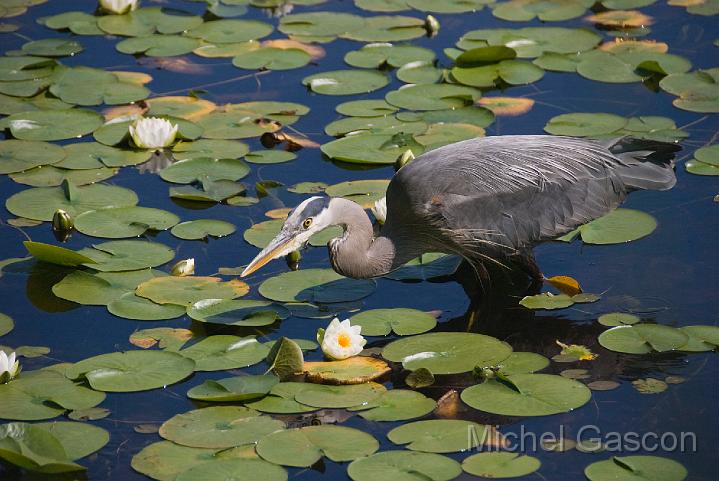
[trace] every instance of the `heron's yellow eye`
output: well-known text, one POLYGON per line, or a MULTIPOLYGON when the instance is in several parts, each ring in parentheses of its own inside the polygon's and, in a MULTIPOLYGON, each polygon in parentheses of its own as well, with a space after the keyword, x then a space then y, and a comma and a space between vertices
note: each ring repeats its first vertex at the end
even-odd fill
POLYGON ((312 218, 308 218, 304 220, 303 225, 304 228, 307 229, 311 226, 313 220, 312 218))

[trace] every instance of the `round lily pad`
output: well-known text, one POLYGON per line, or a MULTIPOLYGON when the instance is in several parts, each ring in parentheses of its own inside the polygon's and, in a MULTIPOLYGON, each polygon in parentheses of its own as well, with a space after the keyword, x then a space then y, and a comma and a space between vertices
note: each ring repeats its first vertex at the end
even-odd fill
POLYGON ((45 430, 35 425, 23 423, 9 423, 0 426, 0 438, 3 448, 0 452, 0 458, 25 470, 43 473, 64 473, 84 470, 84 467, 74 463, 69 459, 60 441, 54 436, 45 430))
POLYGON ((502 361, 499 366, 498 366, 503 374, 507 375, 523 373, 532 373, 546 368, 550 363, 549 359, 539 354, 530 352, 512 352, 507 358, 502 361))
POLYGON ((591 481, 608 481, 612 480, 631 481, 641 481, 649 479, 656 481, 683 481, 688 475, 686 468, 676 461, 663 457, 638 455, 636 456, 615 456, 609 459, 593 463, 586 467, 584 471, 585 476, 591 481))
POLYGON ((209 236, 218 237, 223 237, 232 234, 236 229, 234 225, 225 221, 210 219, 199 219, 180 223, 171 228, 171 233, 178 238, 188 240, 195 240, 204 239, 209 236))
POLYGON ((40 423, 33 425, 48 432, 58 440, 64 449, 68 459, 74 460, 82 458, 96 452, 108 443, 111 435, 104 429, 87 423, 77 422, 55 421, 56 422, 40 423))
POLYGON ((79 137, 91 133, 102 125, 103 117, 98 113, 90 110, 78 109, 67 109, 63 110, 43 110, 23 112, 10 115, 1 122, 8 126, 12 134, 17 140, 48 141, 61 140, 79 137))
POLYGON ((278 431, 261 439, 256 446, 257 453, 265 460, 276 464, 299 467, 310 467, 324 456, 335 462, 351 461, 371 454, 379 449, 379 444, 373 436, 357 429, 342 426, 326 425, 319 425, 278 431))
POLYGON ((178 318, 185 314, 185 307, 172 304, 157 304, 145 298, 135 295, 134 292, 128 292, 106 304, 107 308, 110 313, 123 318, 137 320, 165 320, 178 318))
POLYGON ((65 158, 55 166, 66 169, 96 169, 104 167, 121 167, 131 165, 136 165, 146 161, 151 157, 151 152, 126 150, 115 148, 95 142, 79 142, 81 143, 69 144, 63 146, 65 153, 65 158))
POLYGON ((14 327, 14 322, 12 318, 6 314, 0 313, 0 336, 4 335, 11 331, 14 327))
POLYGON ((324 154, 333 159, 349 163, 366 164, 394 164, 401 155, 409 148, 416 157, 424 152, 424 148, 412 139, 408 142, 404 135, 399 137, 391 134, 380 134, 369 133, 361 135, 352 135, 323 144, 320 148, 324 154))
POLYGON ((35 56, 57 57, 70 56, 80 52, 84 49, 78 41, 61 38, 47 38, 28 42, 22 45, 21 50, 23 54, 35 56))
POLYGON ((163 481, 174 481, 178 475, 198 465, 202 465, 215 460, 218 449, 200 448, 194 448, 180 445, 167 441, 160 441, 146 446, 132 458, 131 465, 134 470, 156 480, 163 481))
POLYGON ((180 33, 202 24, 202 18, 198 16, 182 15, 173 15, 164 11, 159 7, 147 7, 131 11, 123 15, 105 15, 98 18, 97 23, 99 28, 108 34, 137 37, 150 35, 156 32, 164 34, 171 34, 180 33))
POLYGON ((311 57, 306 51, 296 48, 291 48, 287 49, 270 47, 264 47, 241 53, 233 58, 232 63, 237 67, 245 69, 287 70, 303 67, 310 62, 311 57))
POLYGON ((191 411, 173 416, 160 427, 159 433, 163 438, 184 446, 211 448, 226 448, 256 443, 260 438, 275 431, 284 429, 285 423, 267 416, 261 416, 255 411, 244 407, 228 406, 215 406, 191 411))
POLYGON ((350 478, 354 481, 394 481, 399 479, 409 481, 448 481, 460 475, 461 468, 458 462, 448 457, 437 454, 412 451, 383 451, 364 458, 357 459, 350 464, 347 471, 350 478))
POLYGON ((295 395, 299 392, 307 388, 312 384, 301 382, 281 382, 273 386, 268 395, 258 401, 246 404, 247 407, 263 412, 269 413, 280 414, 303 413, 317 410, 319 408, 296 402, 295 395))
POLYGON ((657 222, 651 215, 637 210, 621 208, 613 211, 608 214, 578 228, 583 242, 591 244, 610 244, 630 242, 646 236, 652 233, 657 228, 657 222))
POLYGON ((187 184, 197 181, 210 180, 229 180, 236 181, 248 175, 250 171, 249 166, 243 161, 239 159, 217 159, 206 157, 194 158, 177 162, 164 169, 160 173, 160 177, 169 182, 187 184))
POLYGON ((9 174, 15 182, 36 187, 43 187, 56 186, 60 185, 64 182, 70 182, 77 186, 100 182, 109 178, 117 174, 119 170, 105 167, 94 169, 71 170, 60 168, 50 165, 45 165, 21 172, 9 174))
POLYGON ((350 411, 358 411, 358 414, 365 419, 372 421, 401 421, 421 417, 428 414, 434 410, 436 406, 436 402, 432 399, 425 396, 417 391, 398 389, 393 389, 383 393, 381 396, 362 405, 354 408, 349 408, 350 411))
POLYGON ((511 478, 525 476, 538 470, 542 463, 536 457, 510 452, 487 452, 485 453, 480 453, 470 456, 463 461, 462 468, 467 473, 485 478, 511 478))
POLYGON ((56 210, 61 209, 67 212, 71 217, 75 217, 85 212, 107 207, 126 207, 135 205, 138 199, 135 193, 131 190, 116 186, 97 184, 76 187, 66 185, 55 187, 41 187, 24 190, 9 197, 5 204, 7 209, 12 213, 20 217, 45 221, 51 221, 56 210))
POLYGON ((341 37, 353 40, 369 42, 396 42, 418 38, 426 35, 425 21, 419 18, 404 16, 394 15, 392 16, 377 16, 365 18, 363 24, 356 29, 340 34, 341 37))
POLYGON ((476 366, 484 366, 498 364, 512 353, 511 347, 495 338, 479 334, 454 332, 438 332, 419 335, 397 340, 387 345, 383 350, 382 354, 385 359, 396 362, 402 362, 404 369, 415 370, 423 367, 428 369, 434 374, 451 374, 471 371, 476 366))
POLYGON ((263 397, 279 382, 279 378, 273 375, 246 375, 242 376, 236 376, 215 380, 206 380, 201 384, 190 389, 187 393, 188 397, 195 400, 210 402, 221 402, 246 401, 263 397))
POLYGON ((178 475, 175 479, 177 481, 201 481, 212 480, 254 479, 266 481, 285 481, 289 478, 286 472, 282 467, 259 459, 249 458, 239 458, 237 459, 217 459, 191 468, 178 475))
POLYGON ((685 345, 681 346, 680 351, 701 352, 715 350, 719 345, 719 327, 706 325, 691 325, 689 326, 684 326, 679 329, 689 336, 689 340, 685 345))
POLYGON ((368 383, 351 385, 339 385, 335 386, 329 385, 309 384, 302 389, 295 393, 295 400, 300 403, 310 406, 329 408, 344 408, 363 405, 376 399, 388 390, 382 385, 372 382, 368 383))
POLYGON ((384 74, 380 72, 367 70, 335 70, 316 74, 303 78, 302 83, 307 86, 314 92, 327 95, 348 95, 372 92, 386 86, 389 82, 389 78, 384 74))
POLYGON ((68 378, 73 379, 86 378, 92 388, 100 391, 117 392, 132 392, 153 389, 176 383, 190 375, 194 369, 193 361, 177 354, 165 351, 125 351, 105 354, 93 357, 77 362, 66 369, 65 373, 68 378))
POLYGON ((365 383, 379 378, 391 371, 391 369, 384 361, 372 357, 362 356, 355 356, 339 361, 304 362, 302 370, 309 381, 317 383, 338 384, 356 384, 365 383))
POLYGON ((359 16, 347 13, 333 12, 312 12, 308 13, 294 14, 283 16, 280 20, 280 24, 278 29, 285 34, 294 36, 299 38, 304 37, 334 37, 343 33, 361 28, 363 27, 364 19, 359 16))
POLYGON ((84 305, 107 305, 120 298, 127 293, 133 292, 137 285, 164 273, 146 269, 137 271, 117 272, 100 272, 93 274, 89 272, 78 270, 72 271, 59 282, 52 287, 52 291, 55 296, 84 305))
POLYGON ((264 301, 224 299, 205 299, 197 302, 187 309, 187 313, 191 318, 201 322, 229 325, 251 327, 263 326, 272 324, 278 320, 287 318, 290 314, 289 310, 282 305, 264 301))
POLYGON ((614 313, 609 313, 601 315, 598 319, 599 323, 605 326, 612 327, 624 325, 628 325, 635 324, 641 321, 640 317, 626 313, 616 312, 614 313))
POLYGON ((472 103, 481 96, 481 92, 476 88, 458 85, 444 84, 422 84, 420 85, 409 85, 401 89, 389 92, 385 98, 387 102, 395 106, 411 110, 438 110, 458 108, 472 103))
POLYGON ((529 309, 545 309, 549 310, 566 308, 574 304, 572 297, 565 294, 560 294, 556 295, 549 292, 542 293, 530 296, 526 296, 520 300, 519 304, 529 309))
POLYGON ((258 342, 254 336, 241 337, 230 335, 214 335, 203 339, 187 348, 180 350, 180 354, 195 361, 195 371, 212 371, 241 368, 256 364, 264 360, 270 349, 265 345, 258 342))
POLYGON ((173 148, 173 157, 178 160, 185 160, 199 158, 203 157, 217 160, 220 159, 236 159, 242 157, 250 151, 247 145, 241 142, 232 140, 221 140, 201 139, 191 142, 178 142, 173 148))
POLYGON ((418 334, 429 331, 435 327, 437 323, 435 317, 428 313, 414 309, 400 308, 392 309, 377 309, 365 311, 355 315, 350 318, 352 325, 358 325, 362 327, 362 334, 366 336, 384 336, 394 332, 395 334, 404 336, 418 334))
POLYGON ((230 299, 241 296, 247 293, 249 289, 245 283, 237 280, 222 282, 221 278, 213 277, 185 276, 187 277, 168 276, 155 278, 139 285, 136 291, 137 295, 147 298, 159 304, 174 304, 188 306, 198 301, 206 299, 230 299))
POLYGON ((200 46, 201 42, 197 39, 178 35, 151 35, 147 36, 130 38, 124 40, 116 44, 116 48, 119 52, 129 54, 144 54, 150 57, 168 57, 182 55, 189 53, 200 46))
POLYGON ((65 157, 65 153, 62 147, 44 142, 34 141, 12 140, 0 141, 0 174, 5 174, 24 171, 39 166, 54 164, 60 161, 65 157))
POLYGON ((347 116, 362 117, 371 117, 389 115, 397 111, 397 107, 391 105, 384 100, 379 99, 377 100, 358 100, 345 102, 337 105, 336 110, 339 113, 347 116))
POLYGON ((246 162, 257 164, 271 164, 288 162, 295 159, 298 156, 292 152, 273 150, 261 150, 259 151, 253 151, 245 155, 246 162))
POLYGON ((460 452, 477 447, 478 443, 486 437, 487 426, 464 420, 446 419, 435 419, 411 422, 397 427, 388 432, 387 436, 392 443, 403 445, 409 450, 437 453, 443 453, 460 452))
POLYGON ((547 374, 514 374, 503 380, 493 379, 466 389, 461 393, 461 399, 470 406, 481 411, 510 416, 540 416, 568 412, 585 404, 591 397, 590 390, 584 385, 574 380, 559 376, 547 374))
POLYGON ((148 230, 166 230, 178 223, 179 219, 174 213, 159 209, 134 206, 130 207, 112 207, 85 212, 75 218, 75 229, 89 236, 109 238, 117 238, 136 237, 141 235, 148 230))
POLYGON ((242 110, 234 110, 226 112, 214 112, 198 120, 198 124, 204 131, 202 135, 208 139, 218 139, 222 140, 258 137, 267 132, 275 132, 280 129, 280 124, 275 121, 269 121, 260 113, 252 111, 242 110))
POLYGON ((103 103, 114 105, 127 103, 145 99, 151 92, 141 84, 125 81, 116 74, 100 69, 80 66, 64 70, 53 83, 50 87, 50 92, 67 103, 82 105, 99 105, 103 103))
POLYGON ((281 302, 301 302, 324 303, 343 302, 361 299, 371 294, 377 286, 373 280, 359 280, 346 278, 330 269, 304 269, 299 271, 286 272, 265 281, 259 286, 259 293, 268 299, 281 302))
POLYGON ((625 118, 617 115, 604 113, 571 113, 569 114, 564 114, 554 117, 545 125, 544 130, 549 133, 555 135, 584 136, 598 136, 614 132, 624 127, 628 121, 625 118))
POLYGON ((186 32, 188 36, 201 39, 207 42, 216 44, 244 42, 261 38, 267 36, 273 31, 273 27, 269 24, 261 21, 251 20, 222 19, 214 21, 206 22, 186 32))
POLYGON ((94 269, 105 272, 130 271, 160 266, 173 259, 175 254, 173 249, 160 243, 137 240, 122 240, 118 241, 111 241, 95 245, 91 248, 82 249, 79 253, 92 259, 96 262, 88 265, 94 269))
POLYGON ((634 354, 645 354, 655 351, 661 352, 679 349, 689 341, 689 337, 682 330, 667 326, 652 324, 634 324, 618 326, 603 332, 598 339, 602 346, 613 351, 634 354))

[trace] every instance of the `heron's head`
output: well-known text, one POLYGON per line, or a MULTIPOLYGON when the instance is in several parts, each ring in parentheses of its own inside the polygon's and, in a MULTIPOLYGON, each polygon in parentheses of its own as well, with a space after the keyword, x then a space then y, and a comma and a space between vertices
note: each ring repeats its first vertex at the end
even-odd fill
POLYGON ((308 241, 311 236, 331 225, 332 217, 330 210, 330 198, 315 196, 304 201, 289 213, 279 233, 252 261, 243 271, 240 276, 244 277, 256 271, 273 259, 279 258, 299 249, 308 241))

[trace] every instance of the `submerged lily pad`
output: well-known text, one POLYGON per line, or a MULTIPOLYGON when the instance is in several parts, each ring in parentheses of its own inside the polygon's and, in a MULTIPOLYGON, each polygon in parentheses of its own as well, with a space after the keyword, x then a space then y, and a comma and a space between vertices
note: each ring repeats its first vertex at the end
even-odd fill
POLYGON ((615 456, 609 459, 593 463, 585 468, 584 473, 590 481, 606 481, 615 480, 638 481, 646 479, 651 479, 655 481, 683 481, 687 476, 687 471, 680 463, 667 458, 656 456, 637 455, 623 457, 615 456))
POLYGON ((547 374, 514 374, 504 379, 493 379, 466 389, 461 393, 461 399, 470 406, 476 409, 491 413, 512 416, 539 416, 555 414, 570 411, 587 403, 591 397, 591 392, 585 385, 574 380, 559 376, 547 374))
POLYGON ((205 448, 227 448, 255 443, 264 436, 284 428, 285 424, 268 416, 261 416, 255 411, 244 407, 230 406, 215 406, 191 411, 173 416, 160 427, 159 434, 164 438, 181 445, 205 448))
POLYGON ((469 474, 486 478, 509 478, 525 476, 538 470, 542 463, 536 457, 509 452, 488 452, 486 453, 480 453, 470 456, 463 461, 462 465, 462 469, 469 474))
POLYGON ((429 331, 435 327, 437 323, 435 317, 428 313, 414 309, 400 308, 392 309, 377 309, 365 311, 355 315, 350 318, 352 325, 358 325, 362 327, 362 334, 366 336, 384 336, 394 332, 395 334, 404 336, 418 334, 429 331))
POLYGON ((602 346, 613 351, 634 354, 645 354, 655 351, 662 352, 679 349, 689 341, 689 336, 681 330, 672 327, 654 324, 634 324, 615 327, 603 332, 598 339, 602 346))
POLYGON ((414 451, 385 451, 353 461, 348 467, 347 472, 352 481, 394 481, 399 479, 409 481, 448 481, 460 475, 461 468, 458 462, 448 457, 437 454, 414 451))
POLYGON ((203 339, 195 344, 179 351, 180 354, 195 361, 195 371, 211 371, 240 368, 249 366, 259 363, 267 356, 269 349, 266 345, 259 343, 254 336, 241 337, 232 335, 214 335, 203 339))
POLYGON ((178 223, 180 219, 173 213, 159 209, 134 206, 132 207, 114 207, 85 212, 75 218, 75 229, 84 234, 95 237, 114 238, 136 237, 141 235, 147 230, 166 230, 178 223))
POLYGON ((299 467, 310 467, 324 456, 335 462, 341 462, 350 461, 370 455, 379 449, 379 444, 373 436, 357 429, 342 426, 326 425, 319 425, 278 431, 261 439, 256 446, 257 453, 265 460, 276 464, 299 467))
POLYGON ((382 353, 383 357, 391 361, 402 363, 405 369, 414 370, 424 367, 430 370, 434 374, 451 374, 471 371, 476 366, 484 366, 498 364, 512 353, 511 347, 495 338, 479 334, 452 332, 437 332, 409 337, 392 342, 385 347, 382 353))
POLYGON ((373 280, 359 280, 346 278, 330 269, 304 269, 300 271, 286 272, 265 281, 259 286, 259 293, 269 299, 281 302, 303 302, 322 303, 345 302, 361 299, 371 294, 377 286, 373 280))
POLYGON ((339 70, 335 71, 330 71, 312 75, 304 78, 301 82, 307 86, 314 92, 327 95, 348 95, 372 92, 386 86, 389 82, 389 78, 384 74, 376 71, 362 70, 339 70))
POLYGON ((193 372, 195 364, 192 360, 171 352, 163 351, 127 351, 104 354, 79 361, 66 369, 65 374, 68 378, 73 379, 86 378, 93 389, 111 392, 130 392, 148 390, 176 383, 187 377, 193 372))

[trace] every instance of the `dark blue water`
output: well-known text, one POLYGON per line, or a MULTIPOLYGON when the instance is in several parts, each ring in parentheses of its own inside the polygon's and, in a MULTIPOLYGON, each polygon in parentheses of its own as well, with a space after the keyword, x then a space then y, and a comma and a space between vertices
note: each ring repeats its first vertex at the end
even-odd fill
MULTIPOLYGON (((634 192, 624 206, 647 211, 656 217, 660 227, 649 237, 629 244, 608 246, 554 243, 536 248, 538 261, 546 275, 563 274, 578 278, 587 291, 605 293, 599 303, 549 314, 516 308, 500 309, 483 318, 476 329, 509 342, 517 350, 535 351, 550 356, 557 353, 555 339, 588 345, 601 356, 589 368, 594 378, 621 380, 622 386, 614 391, 594 392, 590 403, 571 413, 541 418, 511 419, 485 415, 460 406, 457 416, 498 425, 503 433, 548 432, 573 438, 583 425, 596 425, 601 432, 672 433, 689 432, 695 435, 697 452, 654 452, 678 460, 688 468, 690 480, 716 480, 715 457, 719 443, 719 404, 716 397, 719 360, 715 354, 626 356, 606 351, 595 343, 602 328, 594 321, 600 313, 632 309, 645 319, 668 325, 717 324, 719 283, 718 204, 712 201, 719 188, 716 178, 688 175, 680 164, 677 186, 669 192, 634 192), (640 377, 684 376, 687 381, 656 395, 639 395, 629 382, 640 377)), ((78 306, 53 297, 50 288, 65 272, 29 262, 15 266, 0 277, 0 310, 15 318, 16 329, 1 339, 2 344, 49 346, 52 351, 47 357, 22 360, 25 371, 62 361, 72 362, 103 353, 132 348, 127 339, 134 330, 160 326, 187 327, 203 332, 186 318, 160 322, 131 321, 114 317, 103 308, 78 306)), ((77 37, 86 49, 75 57, 60 59, 64 64, 146 72, 153 76, 152 95, 186 94, 187 90, 241 76, 245 78, 208 88, 204 97, 219 104, 258 100, 275 100, 301 102, 313 110, 293 126, 321 144, 329 140, 322 127, 340 117, 333 108, 348 99, 379 98, 401 84, 395 80, 383 90, 363 96, 334 97, 311 94, 300 84, 303 76, 344 67, 342 58, 347 51, 361 47, 360 43, 339 40, 324 45, 328 55, 317 64, 295 70, 252 76, 231 66, 230 59, 205 59, 190 55, 192 62, 207 66, 207 73, 185 74, 141 65, 134 57, 115 53, 116 38, 77 37)), ((606 84, 583 79, 577 75, 548 73, 536 84, 508 89, 507 95, 532 97, 537 103, 529 113, 519 117, 499 117, 487 134, 537 134, 551 117, 568 112, 609 112, 621 115, 658 115, 670 117, 691 134, 681 154, 685 161, 696 148, 717 139, 719 124, 716 114, 706 116, 673 108, 671 95, 636 84, 606 84)), ((235 235, 207 242, 180 241, 164 231, 154 238, 177 249, 177 259, 195 257, 198 275, 212 274, 220 267, 245 265, 258 251, 241 239, 243 230, 264 219, 265 210, 298 204, 304 197, 278 188, 252 208, 220 205, 194 210, 175 204, 168 196, 169 185, 153 174, 140 174, 135 168, 125 168, 108 182, 136 190, 142 206, 172 210, 184 220, 203 218, 225 219, 238 226, 235 235)), ((88 466, 89 480, 145 480, 130 468, 130 458, 145 446, 160 439, 156 434, 137 434, 132 427, 141 423, 160 424, 175 414, 201 406, 186 399, 185 392, 208 378, 227 377, 227 372, 201 373, 163 390, 126 394, 109 394, 102 406, 113 411, 109 417, 94 423, 111 431, 111 442, 98 453, 80 462, 88 466)), ((441 311, 442 329, 463 330, 470 302, 458 282, 401 283, 380 279, 375 293, 364 301, 364 308, 403 307, 441 311)), ((670 44, 670 52, 689 58, 697 69, 717 66, 719 50, 711 44, 719 34, 716 18, 689 15, 681 8, 657 4, 641 9, 656 19, 650 38, 670 44)), ((252 174, 243 181, 252 186, 256 180, 276 180, 288 186, 301 181, 336 182, 353 179, 390 178, 394 171, 389 167, 347 171, 322 158, 318 149, 303 149, 292 163, 252 167, 252 174)), ((95 2, 77 0, 70 2, 55 1, 31 8, 25 16, 6 20, 22 26, 18 32, 0 36, 3 51, 17 49, 27 40, 69 35, 35 25, 35 18, 71 10, 93 11, 95 2)), ((441 53, 467 31, 479 28, 534 26, 540 22, 513 23, 496 20, 487 9, 475 14, 437 15, 442 26, 438 37, 413 41, 441 53)), ((536 451, 544 466, 530 479, 583 479, 583 467, 609 455, 536 451)), ((0 227, 1 258, 26 256, 22 242, 28 236, 36 241, 56 243, 48 224, 20 230, 3 223, 0 227)), ((328 321, 290 318, 280 325, 250 332, 271 340, 281 335, 309 339, 328 321)), ((346 479, 346 466, 325 460, 323 465, 311 470, 289 469, 291 479, 346 479)), ((385 434, 399 423, 372 423, 355 416, 344 423, 372 433, 389 449, 385 434)), ((303 254, 302 267, 328 266, 326 249, 316 247, 303 254)), ((367 15, 345 0, 314 7, 299 7, 294 11, 337 10, 367 15)), ((256 287, 263 279, 288 269, 278 260, 253 277, 251 297, 257 298, 256 287)), ((171 1, 145 2, 202 14, 205 4, 171 1)), ((2 175, 0 185, 3 200, 24 187, 2 175)), ((98 241, 77 233, 65 246, 76 250, 98 241)), ((264 11, 251 8, 243 18, 269 19, 264 11)), ((440 385, 424 391, 437 399, 449 389, 440 385)), ((0 480, 15 479, 16 472, 0 467, 0 480)), ((566 26, 591 25, 577 19, 551 25, 566 26)), ((252 150, 262 148, 256 139, 247 139, 252 150)), ((262 373, 266 367, 258 365, 244 371, 262 373)), ((319 360, 321 353, 308 353, 308 360, 319 360)), ((549 372, 560 371, 565 366, 553 365, 549 372)), ((2 221, 14 216, 3 210, 2 221)), ((406 15, 423 16, 418 12, 402 12, 406 15)), ((283 38, 277 31, 269 38, 283 38)))

